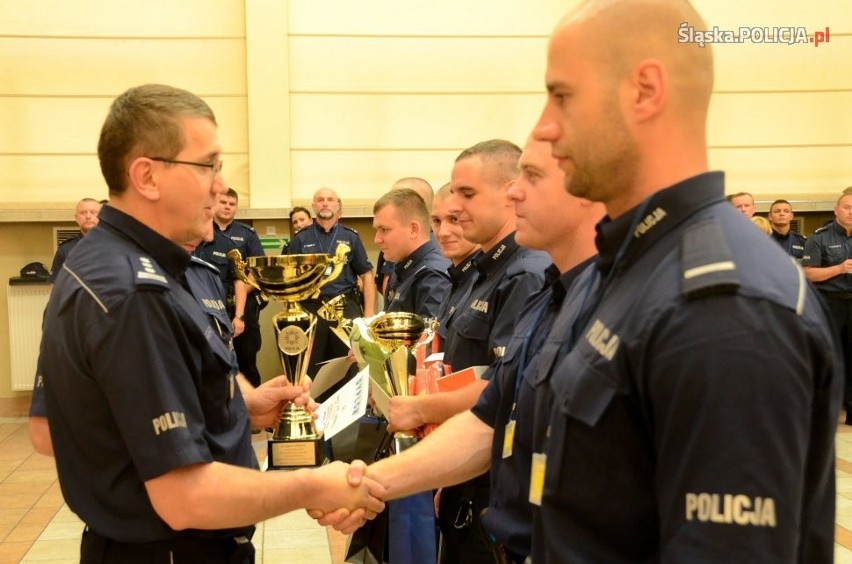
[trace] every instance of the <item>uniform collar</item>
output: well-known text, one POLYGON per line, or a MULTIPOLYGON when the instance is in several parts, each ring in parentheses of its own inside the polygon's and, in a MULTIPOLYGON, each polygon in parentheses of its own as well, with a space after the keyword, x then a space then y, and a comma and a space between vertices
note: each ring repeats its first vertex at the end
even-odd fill
POLYGON ((313 224, 313 228, 315 229, 317 233, 323 233, 327 235, 331 233, 338 226, 339 222, 337 221, 334 222, 329 229, 326 229, 321 226, 318 221, 314 220, 313 224))
POLYGON ((791 230, 785 235, 781 234, 773 229, 771 235, 774 239, 779 240, 777 241, 785 242, 792 236, 794 232, 791 230))
POLYGON ((474 263, 478 271, 482 274, 487 275, 492 272, 502 263, 508 260, 515 252, 519 247, 515 240, 515 232, 513 231, 491 249, 483 252, 475 258, 474 263))
POLYGON ((604 276, 608 275, 618 257, 620 263, 619 268, 625 267, 662 237, 695 212, 724 199, 724 172, 716 172, 704 173, 687 179, 653 194, 637 206, 612 221, 607 215, 596 227, 597 233, 595 243, 599 253, 596 260, 597 266, 604 276), (622 257, 617 256, 628 236, 632 239, 627 243, 622 257))
POLYGON ((552 289, 552 293, 551 304, 555 307, 560 307, 571 286, 576 278, 591 264, 595 261, 595 257, 590 257, 575 266, 565 273, 561 274, 554 263, 545 271, 545 281, 552 289))
POLYGON ((178 278, 183 275, 191 260, 189 253, 180 246, 172 242, 129 215, 109 206, 104 206, 99 213, 99 226, 117 232, 130 239, 147 253, 167 272, 174 278, 178 278))
POLYGON ((396 264, 394 269, 397 277, 401 280, 410 272, 414 271, 416 266, 421 263, 424 258, 431 252, 439 252, 437 244, 431 239, 419 247, 407 257, 396 264))
POLYGON ((457 265, 451 265, 447 270, 453 285, 457 285, 460 280, 470 273, 472 267, 475 259, 478 257, 481 252, 480 250, 476 250, 465 259, 457 265))
POLYGON ((829 224, 829 228, 845 238, 848 237, 846 229, 842 226, 835 220, 829 224))

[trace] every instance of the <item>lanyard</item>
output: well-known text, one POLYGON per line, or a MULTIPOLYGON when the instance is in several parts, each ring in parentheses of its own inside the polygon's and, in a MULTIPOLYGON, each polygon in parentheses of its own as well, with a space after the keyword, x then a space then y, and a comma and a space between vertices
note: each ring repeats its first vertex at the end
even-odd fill
POLYGON ((543 305, 537 313, 535 318, 524 335, 522 347, 520 353, 520 357, 516 371, 516 378, 513 403, 509 421, 515 421, 518 415, 516 415, 520 389, 524 373, 527 367, 527 360, 529 352, 529 345, 533 335, 547 310, 550 308, 550 301, 547 299, 543 305))
POLYGON ((650 202, 650 198, 643 202, 634 214, 629 230, 621 244, 605 280, 598 288, 593 302, 587 306, 588 299, 594 286, 601 276, 596 268, 594 276, 589 276, 581 305, 571 326, 569 334, 567 352, 571 351, 579 340, 579 336, 585 328, 601 303, 607 290, 614 280, 620 265, 635 239, 635 232, 636 228, 648 209, 650 202))
POLYGON ((333 231, 331 235, 331 239, 327 248, 324 247, 320 238, 319 233, 319 229, 316 223, 314 225, 315 235, 319 247, 322 252, 330 255, 334 244, 339 226, 339 223, 336 223, 333 231))
MULTIPOLYGON (((595 268, 594 275, 590 276, 584 288, 584 294, 580 306, 569 325, 570 329, 568 333, 567 346, 565 354, 570 354, 584 329, 603 299, 608 288, 614 280, 620 264, 635 239, 635 230, 650 205, 650 198, 645 200, 634 214, 630 227, 616 254, 615 259, 606 278, 598 288, 593 302, 588 304, 589 297, 600 278, 599 270, 595 268)), ((551 426, 549 423, 542 443, 540 452, 544 453, 548 452, 551 430, 551 426)))

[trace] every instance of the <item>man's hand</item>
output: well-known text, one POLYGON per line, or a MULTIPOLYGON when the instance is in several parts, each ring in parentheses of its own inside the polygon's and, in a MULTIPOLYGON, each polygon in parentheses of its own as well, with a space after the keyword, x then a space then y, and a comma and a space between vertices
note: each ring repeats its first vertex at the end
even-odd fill
POLYGON ((426 422, 423 417, 420 411, 420 396, 395 396, 390 398, 388 413, 386 415, 388 422, 387 430, 390 432, 407 431, 415 429, 421 426, 426 422))
POLYGON ((371 478, 366 476, 366 465, 361 461, 354 461, 350 466, 340 462, 335 462, 311 471, 324 474, 320 479, 319 495, 314 496, 312 504, 313 508, 308 510, 308 514, 324 526, 330 526, 345 534, 349 534, 364 524, 365 520, 373 520, 384 508, 383 499, 386 493, 383 486, 371 478))
POLYGON ((232 324, 234 331, 233 337, 236 338, 244 332, 245 328, 245 322, 237 317, 232 318, 232 324))
POLYGON ((279 376, 264 383, 259 387, 247 391, 242 390, 251 422, 253 428, 263 428, 277 425, 282 412, 291 402, 297 405, 303 405, 307 403, 305 391, 301 386, 291 386, 285 376, 279 376))

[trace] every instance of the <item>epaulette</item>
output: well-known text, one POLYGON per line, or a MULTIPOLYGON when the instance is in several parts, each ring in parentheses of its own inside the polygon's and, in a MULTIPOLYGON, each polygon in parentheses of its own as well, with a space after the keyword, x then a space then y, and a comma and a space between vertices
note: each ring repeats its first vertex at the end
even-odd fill
POLYGON ((251 226, 245 223, 238 221, 235 220, 234 223, 235 223, 250 231, 255 232, 255 229, 251 226))
POLYGON ((832 224, 830 223, 821 227, 820 227, 814 231, 814 234, 822 232, 827 230, 832 224))
POLYGON ((355 229, 351 227, 344 225, 340 224, 343 228, 347 230, 352 232, 357 235, 358 233, 359 232, 355 229))
POLYGON ((74 236, 64 240, 59 243, 58 247, 60 247, 70 242, 79 240, 82 236, 81 234, 78 234, 74 236))
POLYGON ((736 293, 740 286, 740 278, 734 261, 721 228, 715 221, 709 220, 694 224, 684 231, 681 252, 681 262, 683 271, 682 284, 682 293, 688 300, 715 294, 729 294, 736 293))
POLYGON ((194 255, 191 255, 191 262, 202 266, 207 268, 218 274, 220 270, 214 265, 194 255))
POLYGON ((170 289, 170 287, 167 276, 157 263, 147 255, 136 255, 128 257, 134 277, 136 286, 145 286, 170 289))

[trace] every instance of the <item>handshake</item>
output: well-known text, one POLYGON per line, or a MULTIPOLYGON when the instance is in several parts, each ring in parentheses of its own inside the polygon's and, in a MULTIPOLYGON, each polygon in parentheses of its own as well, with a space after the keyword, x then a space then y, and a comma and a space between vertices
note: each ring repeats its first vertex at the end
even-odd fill
POLYGON ((388 493, 385 487, 373 477, 367 477, 367 465, 359 459, 349 464, 337 461, 318 468, 303 471, 311 474, 316 486, 307 490, 316 494, 308 503, 307 513, 321 525, 330 526, 344 534, 350 534, 362 526, 367 520, 372 520, 385 509, 384 500, 388 493))

